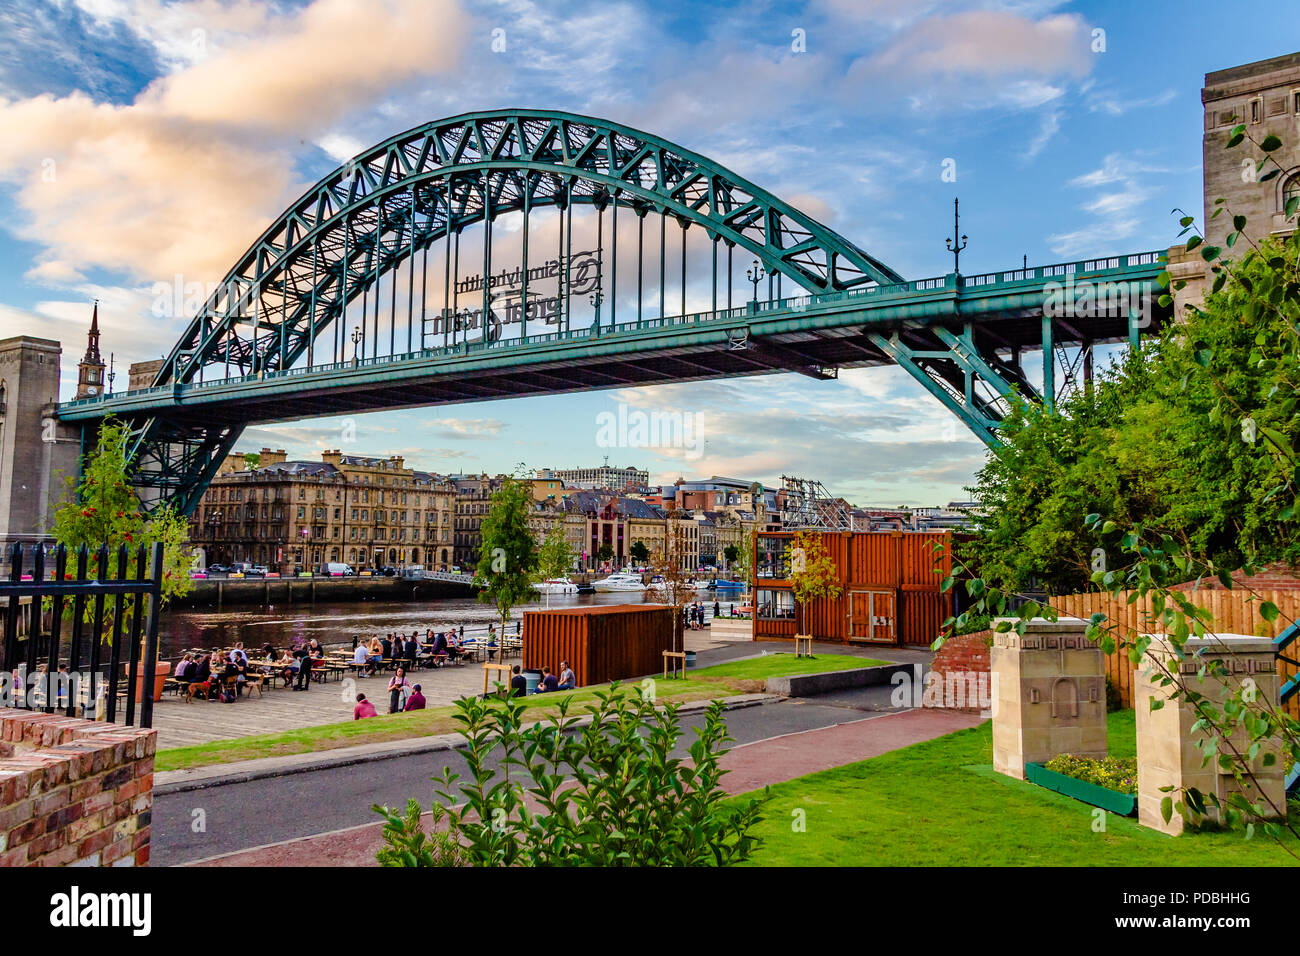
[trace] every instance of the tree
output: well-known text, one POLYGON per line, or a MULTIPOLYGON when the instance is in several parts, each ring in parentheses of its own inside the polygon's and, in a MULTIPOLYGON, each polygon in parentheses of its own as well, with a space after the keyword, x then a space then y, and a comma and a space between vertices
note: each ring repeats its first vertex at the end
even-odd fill
MULTIPOLYGON (((538 550, 538 566, 534 583, 560 577, 566 573, 572 566, 573 555, 565 537, 562 525, 556 524, 551 529, 538 550)), ((549 607, 549 589, 546 593, 546 606, 549 607)))
MULTIPOLYGON (((1247 232, 1248 220, 1219 198, 1211 217, 1230 216, 1232 227, 1222 247, 1207 245, 1190 216, 1180 218, 1187 251, 1199 250, 1214 277, 1202 307, 1189 307, 1185 319, 1104 382, 1117 401, 1108 422, 1091 404, 1068 403, 1059 417, 1024 409, 1013 424, 1008 449, 980 475, 981 517, 978 543, 942 585, 949 590, 960 572, 972 606, 945 622, 945 637, 978 615, 1009 616, 996 629, 1023 631, 1028 618, 1060 614, 1050 602, 1010 602, 1025 575, 1056 546, 1073 552, 1072 563, 1083 565, 1084 585, 1144 608, 1135 629, 1098 611, 1088 620, 1088 633, 1106 653, 1123 652, 1134 666, 1151 667, 1168 697, 1153 696, 1150 707, 1187 704, 1197 715, 1193 740, 1204 761, 1234 780, 1225 798, 1188 787, 1168 790, 1160 810, 1167 821, 1177 812, 1195 826, 1211 811, 1250 836, 1259 826, 1295 857, 1294 843, 1282 840, 1283 829, 1300 838, 1300 826, 1276 821, 1285 810, 1266 797, 1255 779, 1257 760, 1270 767, 1279 747, 1284 761, 1300 761, 1300 723, 1214 659, 1186 650, 1189 637, 1215 640, 1232 622, 1218 622, 1197 589, 1178 586, 1215 577, 1227 590, 1243 589, 1264 625, 1296 624, 1248 583, 1265 562, 1300 560, 1300 459, 1295 451, 1300 429, 1300 235, 1256 241, 1247 232), (1165 634, 1175 651, 1172 666, 1150 651, 1152 633, 1165 634), (1022 563, 997 559, 998 539, 1007 547, 1024 542, 1030 553, 1022 563), (1080 479, 1103 491, 1093 500, 1069 486, 1080 479), (1049 533, 1035 537, 1031 526, 1042 518, 1052 522, 1049 533), (1223 700, 1205 692, 1203 680, 1218 684, 1223 700), (1103 473, 1111 465, 1122 469, 1115 482, 1103 473), (1238 261, 1226 258, 1226 250, 1245 251, 1238 261), (1035 488, 1043 503, 1030 501, 1035 488)), ((1257 140, 1243 124, 1229 133, 1228 149, 1250 140, 1265 159, 1251 162, 1262 185, 1285 171, 1270 155, 1283 144, 1276 135, 1257 140)), ((1291 196, 1283 212, 1294 221, 1300 198, 1291 196)))
POLYGON ((615 556, 614 548, 607 542, 601 544, 597 551, 597 558, 602 562, 611 562, 615 556))
POLYGON ((723 554, 727 564, 728 568, 735 564, 740 554, 738 547, 733 544, 729 544, 724 549, 723 554))
POLYGON ((649 559, 650 555, 650 551, 646 544, 641 540, 637 540, 630 546, 629 553, 631 558, 639 564, 644 565, 649 559))
POLYGON ((481 525, 482 544, 475 574, 485 584, 478 594, 478 600, 495 605, 500 618, 503 637, 512 608, 536 597, 535 581, 539 562, 537 544, 528 523, 534 499, 529 484, 512 477, 505 479, 500 489, 492 494, 490 508, 481 525))
MULTIPOLYGON (((194 556, 188 543, 188 523, 169 506, 146 516, 130 484, 127 452, 130 430, 117 419, 106 417, 101 424, 96 444, 83 458, 79 477, 66 477, 65 494, 55 511, 52 535, 55 541, 69 550, 69 578, 75 572, 75 554, 83 547, 88 550, 87 574, 91 577, 99 576, 99 548, 107 545, 108 561, 107 576, 116 578, 119 547, 128 549, 127 575, 134 578, 138 571, 138 552, 141 545, 163 544, 161 606, 190 592, 194 584, 190 574, 194 556)), ((113 622, 120 614, 124 627, 130 624, 135 602, 109 595, 105 598, 102 639, 112 632, 113 622)), ((93 622, 94 602, 86 601, 84 621, 93 622)), ((65 614, 72 615, 73 601, 65 602, 65 614)))
POLYGON ((682 609, 694 601, 696 594, 694 584, 684 566, 687 536, 683 522, 675 508, 667 513, 663 550, 657 550, 651 555, 650 570, 659 580, 659 585, 649 592, 652 602, 670 606, 673 610, 674 651, 679 651, 685 648, 676 646, 677 635, 682 633, 682 609))
POLYGON ((807 619, 807 605, 819 598, 837 598, 844 592, 839 582, 839 572, 827 550, 821 532, 804 530, 796 534, 791 551, 791 579, 792 591, 796 606, 796 634, 808 636, 807 619))

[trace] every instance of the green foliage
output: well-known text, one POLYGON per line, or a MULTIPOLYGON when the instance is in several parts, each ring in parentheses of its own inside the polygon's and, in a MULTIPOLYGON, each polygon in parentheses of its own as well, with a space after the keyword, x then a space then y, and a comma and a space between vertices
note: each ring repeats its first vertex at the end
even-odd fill
POLYGON ((729 544, 724 549, 723 554, 729 568, 733 566, 736 562, 740 555, 740 550, 735 544, 729 544))
POLYGON ((432 832, 427 832, 421 821, 422 813, 419 801, 409 798, 404 815, 400 815, 386 806, 372 805, 372 810, 384 817, 385 821, 382 832, 384 845, 376 854, 377 862, 384 867, 453 867, 467 865, 466 855, 456 839, 444 830, 437 830, 439 823, 446 818, 446 810, 436 803, 432 808, 432 832))
POLYGON ((615 554, 613 547, 608 543, 602 543, 597 550, 596 555, 599 560, 603 562, 609 562, 614 558, 615 554))
POLYGON ((1100 760, 1071 754, 1063 754, 1053 758, 1044 765, 1048 770, 1125 794, 1137 795, 1137 758, 1106 757, 1100 760))
MULTIPOLYGON (((676 704, 659 708, 639 686, 631 695, 615 684, 585 708, 591 722, 579 729, 566 701, 549 720, 524 728, 522 701, 469 698, 458 701, 456 717, 467 745, 463 752, 469 775, 465 782, 448 767, 435 782, 435 794, 446 815, 448 838, 462 848, 461 861, 472 866, 727 866, 745 861, 759 845, 749 830, 760 821, 763 798, 730 802, 721 787, 719 762, 728 742, 722 705, 713 702, 686 759, 672 756, 682 734, 676 704)), ((379 854, 384 865, 427 865, 420 840, 418 805, 412 800, 404 819, 383 807, 386 846, 379 854)))
POLYGON ((495 605, 501 620, 503 632, 512 608, 536 596, 535 582, 537 577, 539 559, 537 545, 528 523, 533 500, 531 488, 527 483, 508 477, 500 489, 493 493, 489 510, 481 525, 482 542, 475 576, 486 584, 478 593, 478 600, 495 605))
POLYGON ((796 536, 791 551, 791 588, 801 617, 798 634, 806 634, 806 606, 818 598, 836 598, 844 591, 839 582, 839 571, 824 545, 821 533, 803 531, 796 536))
POLYGON ((647 545, 641 540, 636 540, 631 546, 629 550, 630 557, 639 564, 644 564, 650 559, 650 551, 647 545))
MULTIPOLYGON (((126 425, 110 417, 102 422, 95 448, 83 456, 79 478, 67 477, 64 497, 55 509, 52 537, 69 551, 66 576, 75 575, 77 551, 84 546, 90 553, 86 572, 93 577, 100 573, 98 551, 101 545, 108 545, 108 577, 118 576, 118 550, 123 544, 128 548, 127 576, 136 577, 138 546, 163 543, 162 600, 164 607, 172 598, 187 595, 194 585, 190 573, 194 558, 188 542, 188 523, 169 507, 145 516, 129 482, 127 451, 130 434, 126 425)), ((129 624, 134 602, 109 596, 105 601, 104 634, 110 633, 115 616, 120 614, 124 624, 129 624)), ((86 602, 86 621, 93 621, 94 603, 86 602)), ((72 602, 65 602, 66 614, 72 614, 72 602)))
POLYGON ((257 469, 260 465, 261 456, 259 452, 246 452, 242 456, 246 466, 250 469, 257 469))
MULTIPOLYGON (((1278 820, 1287 809, 1259 784, 1256 770, 1300 759, 1300 723, 1213 654, 1218 631, 1212 612, 1197 603, 1201 593, 1174 585, 1215 577, 1225 589, 1244 588, 1263 562, 1300 560, 1300 467, 1294 446, 1300 434, 1300 234, 1256 243, 1246 232, 1247 220, 1219 199, 1213 217, 1226 213, 1234 226, 1224 244, 1243 257, 1235 262, 1193 233, 1185 247, 1199 250, 1213 277, 1206 300, 1144 352, 1105 378, 1095 393, 1066 404, 1060 417, 1022 407, 1012 416, 1008 448, 981 473, 978 492, 985 506, 976 542, 963 552, 975 572, 963 582, 974 605, 944 624, 948 634, 974 614, 1007 615, 1009 594, 1038 573, 1051 592, 1091 587, 1142 607, 1136 627, 1092 613, 1086 630, 1106 654, 1122 652, 1132 664, 1149 669, 1158 690, 1149 707, 1186 706, 1196 717, 1189 734, 1205 765, 1232 782, 1223 793, 1168 787, 1160 809, 1167 821, 1176 812, 1193 828, 1212 820, 1251 836, 1259 827, 1291 853, 1300 826, 1278 820), (1153 633, 1165 635, 1172 655, 1151 652, 1153 633), (1188 643, 1192 637, 1206 640, 1206 655, 1188 643), (1233 580, 1238 568, 1248 581, 1233 580)), ((1052 604, 1026 601, 996 627, 1023 633, 1031 617, 1057 618, 1052 604)), ((1250 593, 1262 629, 1290 624, 1275 605, 1250 593)), ((1231 133, 1228 149, 1253 138, 1243 125, 1231 133)), ((1193 217, 1181 217, 1182 236, 1194 231, 1193 217)))
POLYGON ((537 581, 563 576, 572 567, 573 553, 566 540, 562 526, 557 525, 552 527, 538 550, 537 581))

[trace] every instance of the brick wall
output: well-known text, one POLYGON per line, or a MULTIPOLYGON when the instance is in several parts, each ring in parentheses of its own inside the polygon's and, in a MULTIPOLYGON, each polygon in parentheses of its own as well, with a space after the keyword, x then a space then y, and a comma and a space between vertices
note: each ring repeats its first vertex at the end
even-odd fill
POLYGON ((32 865, 133 866, 148 863, 156 731, 13 709, 0 709, 0 867, 32 865))
POLYGON ((973 698, 975 688, 970 685, 969 675, 983 675, 980 689, 987 693, 990 670, 990 650, 991 630, 977 632, 955 636, 947 640, 933 658, 930 671, 934 688, 923 696, 923 706, 976 713, 984 709, 973 700, 969 700, 970 706, 954 706, 954 697, 951 693, 944 695, 942 688, 954 686, 958 674, 965 683, 965 698, 973 698))

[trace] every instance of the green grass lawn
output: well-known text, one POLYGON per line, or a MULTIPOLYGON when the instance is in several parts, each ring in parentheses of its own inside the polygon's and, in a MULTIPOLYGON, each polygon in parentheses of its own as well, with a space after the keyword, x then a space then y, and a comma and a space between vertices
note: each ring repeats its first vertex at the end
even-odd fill
MULTIPOLYGON (((858 763, 776 785, 756 833, 766 841, 751 861, 754 865, 979 866, 1210 866, 1297 865, 1297 860, 1264 834, 1247 841, 1241 833, 1190 833, 1174 838, 1137 825, 1136 819, 1105 815, 1105 832, 1093 832, 1093 807, 1033 785, 993 772, 990 722, 858 763), (806 813, 806 832, 793 832, 796 810, 806 813)), ((1130 710, 1109 715, 1110 754, 1134 756, 1134 713, 1130 710)), ((1300 854, 1300 844, 1290 839, 1291 850, 1300 854)))
POLYGON ((801 675, 819 673, 882 665, 888 662, 849 655, 821 654, 811 657, 795 658, 792 653, 778 652, 759 657, 733 661, 696 670, 692 672, 696 679, 708 679, 724 678, 740 680, 765 680, 770 677, 801 675))
MULTIPOLYGON (((441 706, 420 711, 306 727, 277 733, 234 738, 179 748, 159 750, 156 757, 156 771, 175 770, 261 758, 322 751, 363 744, 396 741, 455 732, 460 725, 452 718, 457 709, 452 706, 441 706)), ((656 698, 661 701, 679 703, 730 696, 737 693, 732 684, 709 680, 656 678, 656 698)), ((597 691, 608 691, 608 684, 530 697, 523 702, 539 721, 557 712, 557 705, 564 699, 570 700, 570 714, 583 714, 582 705, 594 700, 597 691)), ((625 683, 624 687, 630 693, 633 683, 625 683)))
MULTIPOLYGON (((263 735, 248 736, 159 751, 156 758, 156 771, 174 770, 269 757, 315 752, 356 745, 394 741, 456 732, 455 707, 443 706, 406 714, 381 715, 363 721, 346 721, 263 735)), ((765 657, 690 671, 686 680, 655 678, 658 701, 679 703, 732 696, 754 688, 743 682, 790 674, 813 673, 883 663, 845 655, 821 655, 815 658, 796 658, 791 654, 772 654, 765 657)), ((570 699, 571 712, 582 713, 581 707, 609 685, 599 685, 571 691, 526 698, 525 704, 541 720, 556 712, 556 705, 564 698, 570 699)), ((623 685, 630 689, 634 682, 623 685)))

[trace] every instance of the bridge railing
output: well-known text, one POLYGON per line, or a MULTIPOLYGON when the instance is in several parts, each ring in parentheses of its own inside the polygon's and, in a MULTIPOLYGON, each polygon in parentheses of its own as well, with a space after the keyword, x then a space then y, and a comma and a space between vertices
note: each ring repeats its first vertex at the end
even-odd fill
MULTIPOLYGON (((267 371, 185 383, 185 389, 206 389, 306 375, 324 374, 355 368, 367 368, 424 359, 466 355, 489 350, 521 347, 685 325, 699 325, 756 315, 798 311, 859 299, 888 299, 1014 283, 1034 283, 1068 276, 1155 266, 1160 263, 1166 252, 1160 250, 964 276, 950 274, 896 283, 867 285, 836 292, 786 297, 729 308, 622 322, 598 328, 594 323, 589 327, 521 336, 502 341, 461 342, 396 354, 267 371)), ((64 403, 64 407, 79 407, 123 398, 172 392, 176 386, 171 384, 79 399, 64 403)))

